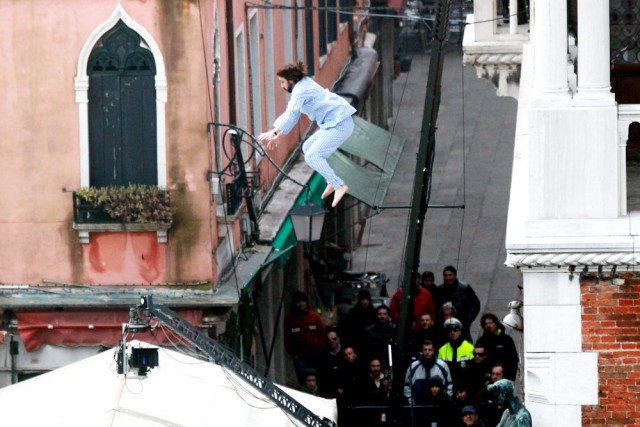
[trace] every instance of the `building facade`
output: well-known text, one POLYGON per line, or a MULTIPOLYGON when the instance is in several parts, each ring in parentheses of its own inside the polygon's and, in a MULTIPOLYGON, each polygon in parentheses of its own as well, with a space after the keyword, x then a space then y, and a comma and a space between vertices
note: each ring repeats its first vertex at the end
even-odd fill
MULTIPOLYGON (((263 1, 252 4, 229 0, 121 1, 110 0, 45 2, 26 0, 2 5, 0 43, 7 59, 0 67, 8 85, 0 106, 3 122, 0 232, 0 306, 3 342, 0 350, 11 362, 0 367, 0 387, 99 352, 119 341, 129 308, 144 293, 177 310, 191 322, 242 351, 249 360, 257 359, 255 319, 257 277, 264 329, 272 331, 272 352, 283 360, 278 305, 286 289, 305 289, 308 280, 302 247, 296 246, 286 214, 301 196, 302 188, 287 187, 282 171, 315 188, 323 185, 303 164, 296 147, 310 132, 310 122, 302 120, 272 155, 275 166, 255 146, 254 136, 270 127, 277 114, 285 108, 288 96, 278 87, 275 72, 284 63, 301 60, 320 85, 336 89, 354 63, 358 49, 376 53, 361 67, 369 73, 363 88, 349 92, 360 104, 358 113, 366 119, 388 102, 370 95, 374 86, 390 87, 391 72, 377 69, 379 42, 373 48, 363 45, 371 23, 362 12, 337 13, 336 6, 347 7, 347 1, 284 0, 280 8, 263 1), (133 183, 167 191, 173 201, 169 220, 116 220, 86 204, 88 189, 111 186, 118 189, 133 183), (230 130, 240 134, 244 167, 238 159, 230 130)), ((358 231, 343 224, 359 223, 362 208, 346 210, 340 209, 329 219, 340 232, 324 240, 350 248, 358 231)), ((283 381, 286 376, 283 362, 268 371, 273 378, 283 381)), ((144 209, 155 211, 158 195, 144 209)), ((169 337, 145 337, 167 344, 169 337)))
POLYGON ((634 141, 638 120, 635 87, 638 67, 637 42, 629 31, 637 27, 637 6, 629 2, 604 1, 600 2, 533 0, 529 2, 528 25, 514 23, 513 14, 517 14, 517 1, 510 1, 512 17, 508 25, 502 23, 495 5, 477 1, 464 42, 467 63, 476 66, 479 75, 492 79, 501 94, 515 96, 519 100, 506 246, 508 254, 506 264, 522 271, 524 331, 524 399, 536 425, 598 426, 611 425, 630 426, 639 424, 635 407, 639 385, 637 376, 638 338, 634 328, 639 319, 636 301, 637 289, 634 272, 639 260, 634 246, 638 233, 635 193, 637 171, 634 165, 634 141))

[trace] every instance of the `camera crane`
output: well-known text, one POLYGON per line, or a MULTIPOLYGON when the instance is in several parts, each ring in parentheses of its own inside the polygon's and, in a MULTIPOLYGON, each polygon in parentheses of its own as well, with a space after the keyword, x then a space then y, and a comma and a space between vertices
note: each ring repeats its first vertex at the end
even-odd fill
MULTIPOLYGON (((141 297, 140 304, 129 309, 129 323, 124 326, 125 331, 134 332, 141 332, 153 329, 161 323, 167 327, 187 342, 201 350, 213 362, 232 371, 288 414, 306 426, 315 427, 332 427, 334 424, 332 420, 325 418, 320 418, 293 398, 272 382, 265 378, 217 341, 204 334, 176 313, 163 305, 155 304, 151 295, 141 297)), ((120 367, 125 364, 124 355, 119 354, 119 373, 127 373, 120 367)))

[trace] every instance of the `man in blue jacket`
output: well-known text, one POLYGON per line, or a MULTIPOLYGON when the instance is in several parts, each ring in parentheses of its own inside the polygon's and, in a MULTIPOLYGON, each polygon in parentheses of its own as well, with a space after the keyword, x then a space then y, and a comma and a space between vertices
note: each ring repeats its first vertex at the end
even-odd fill
POLYGON ((450 396, 452 395, 452 382, 450 373, 447 364, 435 357, 435 349, 431 341, 427 340, 423 344, 422 353, 418 360, 414 361, 407 370, 405 377, 404 395, 408 400, 410 404, 419 404, 424 402, 429 392, 429 382, 432 377, 438 376, 443 379, 445 392, 450 396))

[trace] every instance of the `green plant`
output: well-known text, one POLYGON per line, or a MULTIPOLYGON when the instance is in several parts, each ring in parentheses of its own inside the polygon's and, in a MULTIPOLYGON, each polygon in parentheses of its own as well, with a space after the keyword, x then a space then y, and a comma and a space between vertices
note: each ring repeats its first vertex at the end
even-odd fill
POLYGON ((154 186, 138 184, 130 184, 126 186, 91 187, 82 189, 76 193, 86 202, 95 208, 103 209, 111 218, 127 223, 167 223, 171 222, 174 211, 173 203, 168 190, 154 186))

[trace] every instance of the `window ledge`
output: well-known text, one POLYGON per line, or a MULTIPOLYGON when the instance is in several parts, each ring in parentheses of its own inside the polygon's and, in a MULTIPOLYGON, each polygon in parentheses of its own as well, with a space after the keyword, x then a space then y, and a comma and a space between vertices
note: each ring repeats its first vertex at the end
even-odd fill
POLYGON ((157 236, 157 243, 167 243, 167 233, 173 223, 147 223, 143 224, 135 223, 103 223, 79 224, 74 222, 73 227, 78 233, 79 239, 81 244, 90 244, 90 233, 95 232, 142 232, 155 231, 157 236))

